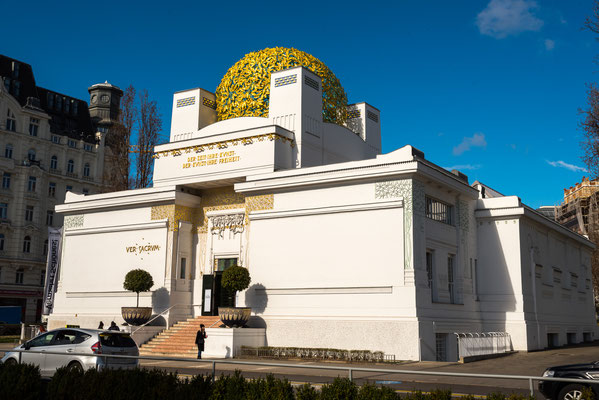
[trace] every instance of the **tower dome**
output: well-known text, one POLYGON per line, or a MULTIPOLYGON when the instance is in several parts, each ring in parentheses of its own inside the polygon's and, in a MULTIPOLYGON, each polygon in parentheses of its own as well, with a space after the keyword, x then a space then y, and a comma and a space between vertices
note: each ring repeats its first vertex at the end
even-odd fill
POLYGON ((283 70, 299 66, 303 66, 319 76, 322 80, 323 106, 323 122, 330 122, 342 125, 347 117, 347 96, 337 77, 333 73, 322 61, 307 53, 293 48, 277 47, 248 53, 227 71, 216 90, 218 121, 239 117, 250 116, 267 117, 269 108, 270 84, 270 76, 272 72, 283 70))

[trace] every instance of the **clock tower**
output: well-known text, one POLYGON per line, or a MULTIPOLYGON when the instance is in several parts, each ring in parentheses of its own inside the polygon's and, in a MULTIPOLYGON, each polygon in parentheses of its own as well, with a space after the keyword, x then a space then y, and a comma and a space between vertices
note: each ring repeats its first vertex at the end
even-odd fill
POLYGON ((95 84, 87 89, 90 94, 89 113, 95 128, 98 132, 107 133, 112 126, 118 122, 119 114, 120 102, 123 92, 120 88, 109 83, 105 82, 106 83, 95 84))

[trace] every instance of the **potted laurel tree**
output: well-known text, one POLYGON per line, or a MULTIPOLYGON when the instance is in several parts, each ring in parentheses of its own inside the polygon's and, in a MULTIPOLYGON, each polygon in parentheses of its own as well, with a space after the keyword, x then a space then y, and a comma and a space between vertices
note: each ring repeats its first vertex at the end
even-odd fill
MULTIPOLYGON (((236 295, 238 291, 244 290, 248 288, 251 281, 250 275, 248 269, 235 265, 228 268, 223 272, 221 284, 223 288, 234 291, 235 297, 235 305, 237 305, 236 295)), ((228 327, 242 327, 246 325, 250 318, 251 312, 251 307, 219 307, 218 311, 220 320, 228 327)))
POLYGON ((124 289, 137 293, 137 307, 122 307, 122 318, 128 323, 135 326, 142 325, 149 321, 152 315, 152 307, 139 307, 139 293, 149 291, 154 284, 151 274, 143 269, 135 269, 127 272, 123 285, 124 289))

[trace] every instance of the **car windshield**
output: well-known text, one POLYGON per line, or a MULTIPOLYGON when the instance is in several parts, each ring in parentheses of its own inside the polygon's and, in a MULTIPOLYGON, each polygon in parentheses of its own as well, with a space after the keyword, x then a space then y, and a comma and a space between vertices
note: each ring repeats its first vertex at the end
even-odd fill
POLYGON ((101 333, 100 336, 100 341, 102 346, 115 347, 137 347, 134 341, 128 334, 108 333, 101 333))

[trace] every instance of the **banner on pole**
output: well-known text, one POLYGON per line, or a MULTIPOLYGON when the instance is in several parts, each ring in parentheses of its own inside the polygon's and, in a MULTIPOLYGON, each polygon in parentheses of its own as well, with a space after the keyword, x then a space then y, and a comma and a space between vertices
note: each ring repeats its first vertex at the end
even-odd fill
POLYGON ((62 228, 57 229, 55 228, 48 228, 48 252, 44 293, 44 304, 43 315, 48 315, 52 312, 54 304, 54 300, 60 264, 61 254, 62 228))

